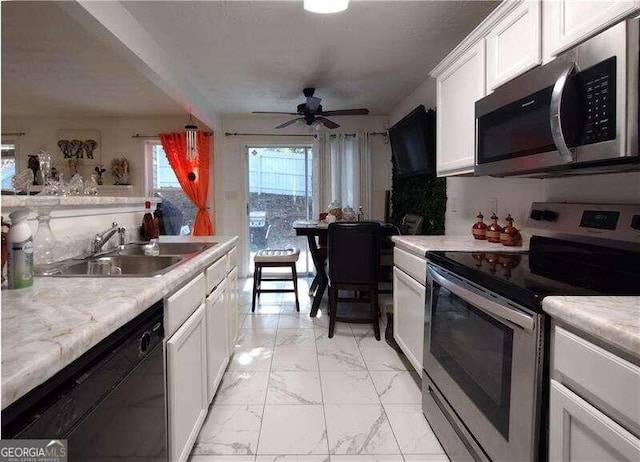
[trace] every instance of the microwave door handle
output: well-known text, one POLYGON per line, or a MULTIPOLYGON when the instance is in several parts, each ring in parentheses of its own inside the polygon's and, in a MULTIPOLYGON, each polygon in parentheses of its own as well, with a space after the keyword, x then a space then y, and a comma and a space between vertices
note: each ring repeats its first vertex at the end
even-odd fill
POLYGON ((566 142, 562 128, 561 115, 561 110, 562 98, 567 81, 569 77, 575 69, 575 63, 570 63, 561 73, 554 86, 552 93, 550 108, 550 124, 552 137, 561 159, 568 163, 573 161, 573 155, 566 142))
POLYGON ((431 277, 436 282, 464 300, 485 311, 501 319, 508 321, 529 332, 533 331, 535 323, 533 318, 525 314, 512 309, 507 308, 450 281, 444 277, 430 266, 428 269, 431 277))

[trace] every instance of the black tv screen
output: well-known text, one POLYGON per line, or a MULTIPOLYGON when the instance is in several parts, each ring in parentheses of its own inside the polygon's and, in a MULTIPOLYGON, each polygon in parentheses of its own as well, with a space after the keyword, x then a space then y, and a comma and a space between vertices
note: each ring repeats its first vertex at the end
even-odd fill
POLYGON ((425 107, 421 105, 389 129, 389 134, 396 176, 400 178, 421 175, 430 175, 435 176, 436 172, 435 157, 435 110, 425 111, 425 107))

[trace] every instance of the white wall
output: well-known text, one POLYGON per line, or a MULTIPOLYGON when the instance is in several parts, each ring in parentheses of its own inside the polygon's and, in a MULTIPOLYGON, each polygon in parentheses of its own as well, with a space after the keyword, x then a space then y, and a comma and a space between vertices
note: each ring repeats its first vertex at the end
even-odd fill
MULTIPOLYGON (((224 235, 240 235, 242 240, 245 235, 246 206, 245 153, 246 145, 263 143, 290 144, 308 142, 310 138, 302 137, 283 137, 263 135, 253 136, 225 136, 224 132, 271 134, 278 132, 274 127, 290 119, 289 117, 260 116, 223 117, 223 131, 216 133, 215 152, 215 201, 216 233, 224 235)), ((384 190, 391 190, 391 156, 390 149, 383 136, 375 136, 371 140, 372 156, 372 186, 373 218, 382 219, 384 210, 384 190)), ((339 131, 343 133, 354 133, 359 130, 374 132, 380 132, 386 129, 387 118, 383 116, 332 117, 341 126, 339 131)), ((282 131, 283 134, 309 134, 308 129, 304 127, 293 127, 282 131)))
MULTIPOLYGON (((108 168, 111 160, 117 157, 125 157, 130 161, 133 187, 130 196, 144 196, 144 138, 131 138, 137 133, 143 135, 154 135, 163 131, 183 130, 187 119, 183 116, 116 117, 106 118, 88 118, 14 117, 2 115, 2 133, 25 132, 26 135, 16 138, 19 170, 26 170, 28 155, 37 154, 40 149, 47 149, 61 159, 62 155, 56 144, 58 140, 58 131, 62 129, 98 129, 101 135, 101 162, 108 169, 104 176, 106 184, 114 184, 108 168)), ((80 168, 80 172, 86 180, 93 172, 93 165, 80 168)), ((68 166, 59 160, 57 167, 64 173, 67 180, 70 178, 68 166)), ((200 129, 209 130, 203 124, 196 122, 200 129)))
POLYGON ((397 105, 391 112, 389 116, 389 126, 391 127, 420 104, 424 105, 426 109, 433 108, 436 106, 436 81, 428 76, 424 83, 420 86, 412 93, 397 105))
MULTIPOLYGON (((502 223, 509 212, 514 218, 516 227, 522 226, 528 214, 531 203, 535 201, 563 201, 597 203, 640 203, 640 172, 545 179, 500 178, 484 177, 447 177, 447 205, 445 219, 445 234, 450 235, 465 235, 469 233, 479 211, 483 212, 486 223, 491 209, 490 202, 492 197, 497 199, 497 211, 502 223)), ((390 114, 390 125, 392 125, 421 103, 427 108, 435 106, 436 96, 435 79, 428 77, 424 84, 397 106, 390 114)))

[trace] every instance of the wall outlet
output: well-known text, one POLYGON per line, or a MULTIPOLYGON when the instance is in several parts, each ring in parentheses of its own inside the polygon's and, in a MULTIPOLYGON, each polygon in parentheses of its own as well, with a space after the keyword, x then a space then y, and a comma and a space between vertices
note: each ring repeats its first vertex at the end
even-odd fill
POLYGON ((491 197, 489 207, 490 205, 490 213, 493 214, 498 214, 498 198, 496 197, 491 197))
POLYGON ((458 197, 457 197, 454 196, 449 198, 449 211, 452 213, 457 213, 458 211, 458 197))

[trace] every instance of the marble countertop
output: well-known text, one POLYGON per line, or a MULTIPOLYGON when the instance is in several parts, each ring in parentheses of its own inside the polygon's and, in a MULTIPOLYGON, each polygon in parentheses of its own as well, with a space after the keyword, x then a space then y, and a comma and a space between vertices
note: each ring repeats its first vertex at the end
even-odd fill
POLYGON ((141 278, 64 278, 36 277, 32 288, 17 290, 2 290, 2 321, 1 396, 3 409, 34 388, 50 378, 103 339, 170 293, 228 251, 237 244, 238 238, 221 236, 201 237, 162 237, 160 242, 214 242, 218 244, 188 260, 171 271, 159 277, 141 278))
POLYGON ((35 195, 31 196, 21 195, 9 195, 3 194, 0 199, 2 208, 8 208, 27 207, 31 205, 37 205, 39 201, 43 202, 57 201, 59 205, 55 208, 76 207, 85 207, 89 208, 99 206, 142 205, 147 201, 154 203, 160 203, 161 199, 157 197, 125 197, 103 196, 47 196, 35 195))
POLYGON ((589 334, 612 346, 625 352, 640 360, 640 296, 549 296, 544 298, 542 304, 544 311, 556 319, 566 324, 589 334))
POLYGON ((472 235, 466 236, 452 236, 448 235, 434 236, 393 236, 392 239, 396 246, 419 256, 424 257, 428 251, 458 251, 489 252, 514 252, 527 251, 529 247, 529 238, 523 233, 523 245, 519 247, 508 247, 498 243, 491 243, 485 240, 475 240, 472 235))

